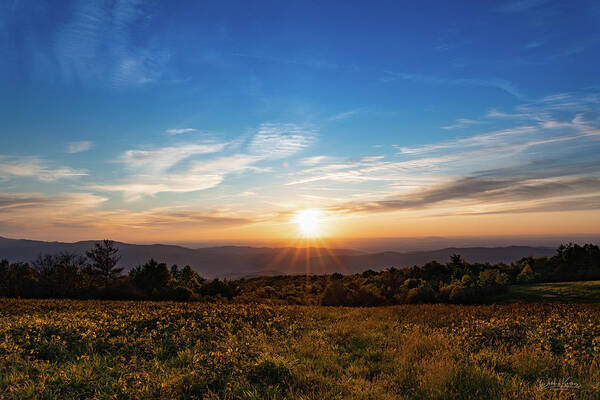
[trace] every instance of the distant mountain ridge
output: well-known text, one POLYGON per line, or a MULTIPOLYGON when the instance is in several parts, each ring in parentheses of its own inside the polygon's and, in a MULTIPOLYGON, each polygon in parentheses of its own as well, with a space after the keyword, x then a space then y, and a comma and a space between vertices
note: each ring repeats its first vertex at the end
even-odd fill
MULTIPOLYGON (((151 258, 168 264, 189 265, 202 276, 209 278, 215 277, 238 278, 246 276, 290 274, 326 274, 337 272, 347 274, 358 273, 370 269, 379 270, 391 267, 404 267, 423 264, 430 261, 447 262, 452 254, 457 253, 470 262, 502 262, 509 263, 528 256, 538 257, 554 255, 555 249, 547 247, 533 247, 527 246, 447 248, 437 250, 405 252, 390 251, 374 253, 366 253, 349 249, 301 248, 284 247, 280 248, 239 246, 227 246, 193 249, 175 245, 164 245, 160 244, 142 245, 117 242, 121 257, 119 265, 129 269, 145 262, 151 258)), ((21 239, 11 239, 0 237, 0 259, 31 262, 37 258, 39 254, 53 254, 65 251, 83 254, 92 247, 96 241, 83 241, 71 243, 38 241, 21 239)))

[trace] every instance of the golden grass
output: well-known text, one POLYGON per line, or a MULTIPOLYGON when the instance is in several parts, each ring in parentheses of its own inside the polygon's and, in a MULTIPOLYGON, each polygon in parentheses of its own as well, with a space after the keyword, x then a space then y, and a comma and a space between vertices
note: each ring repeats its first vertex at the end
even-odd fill
POLYGON ((549 304, 515 304, 496 306, 413 305, 369 309, 285 306, 46 300, 7 300, 0 300, 0 399, 110 399, 174 399, 495 399, 600 398, 600 309, 599 305, 549 304), (539 383, 560 379, 578 383, 581 388, 559 391, 542 390, 539 383))

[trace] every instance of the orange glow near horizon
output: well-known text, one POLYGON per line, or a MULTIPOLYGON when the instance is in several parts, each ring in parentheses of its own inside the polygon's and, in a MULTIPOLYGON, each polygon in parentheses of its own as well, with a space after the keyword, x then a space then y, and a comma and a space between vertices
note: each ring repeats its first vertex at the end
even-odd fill
POLYGON ((107 238, 122 242, 137 243, 165 243, 202 241, 236 243, 240 244, 247 243, 274 246, 286 246, 299 239, 316 238, 338 244, 345 239, 362 238, 385 238, 487 236, 600 234, 599 226, 600 210, 591 210, 533 213, 465 215, 448 210, 441 216, 436 209, 398 212, 366 213, 335 213, 324 208, 299 208, 282 214, 257 212, 256 221, 252 221, 253 215, 247 214, 250 222, 232 226, 200 223, 192 219, 165 222, 161 220, 140 221, 137 212, 126 218, 122 215, 104 214, 99 216, 91 213, 75 219, 70 224, 64 225, 69 216, 30 211, 24 215, 12 214, 4 229, 0 225, 0 236, 10 238, 69 242, 107 238), (306 214, 306 210, 319 210, 316 215, 306 214))

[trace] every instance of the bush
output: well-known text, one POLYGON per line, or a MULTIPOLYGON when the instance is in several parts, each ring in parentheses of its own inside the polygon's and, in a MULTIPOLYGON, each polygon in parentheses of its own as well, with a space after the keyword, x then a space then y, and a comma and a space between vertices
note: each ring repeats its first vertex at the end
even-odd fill
POLYGON ((467 287, 461 284, 457 284, 459 285, 454 286, 450 293, 449 297, 449 301, 453 303, 460 304, 470 304, 479 302, 481 300, 479 288, 475 287, 467 287))
POLYGON ((359 289, 352 293, 351 305, 356 306, 379 306, 385 304, 385 298, 377 293, 375 289, 371 287, 363 286, 359 288, 359 289))
POLYGON ((187 301, 191 300, 194 295, 193 291, 186 287, 181 286, 177 286, 172 289, 169 297, 173 300, 178 301, 187 301))
POLYGON ((534 273, 531 267, 528 263, 525 263, 525 264, 521 271, 517 277, 517 282, 522 283, 528 283, 533 282, 534 278, 534 273))
POLYGON ((217 278, 203 285, 200 289, 200 293, 204 296, 217 296, 224 297, 230 299, 238 295, 239 293, 239 289, 236 284, 230 281, 222 281, 217 278))
POLYGON ((407 303, 424 303, 435 302, 436 298, 436 294, 434 290, 429 283, 425 282, 426 283, 421 283, 419 287, 410 289, 408 292, 406 300, 407 303))
POLYGON ((341 280, 336 280, 331 281, 322 294, 320 304, 326 306, 341 306, 349 304, 349 295, 348 291, 341 280))

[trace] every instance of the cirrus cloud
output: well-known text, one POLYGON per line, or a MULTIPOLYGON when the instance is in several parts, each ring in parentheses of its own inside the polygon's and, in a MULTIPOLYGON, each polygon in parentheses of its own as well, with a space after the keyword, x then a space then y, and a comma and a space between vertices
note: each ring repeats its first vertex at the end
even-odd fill
POLYGON ((69 142, 66 147, 66 152, 72 154, 83 152, 90 150, 94 145, 95 144, 91 141, 76 141, 72 142, 69 142))
POLYGON ((50 182, 66 178, 71 178, 88 175, 84 170, 78 170, 65 166, 60 166, 54 167, 47 161, 41 158, 35 157, 24 157, 0 155, 0 180, 7 180, 13 178, 32 178, 44 182, 50 182))

